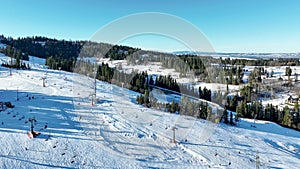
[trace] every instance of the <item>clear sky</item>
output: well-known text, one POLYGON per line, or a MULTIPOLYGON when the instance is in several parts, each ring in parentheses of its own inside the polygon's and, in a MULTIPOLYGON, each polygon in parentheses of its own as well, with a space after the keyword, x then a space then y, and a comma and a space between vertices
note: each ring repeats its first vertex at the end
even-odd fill
MULTIPOLYGON (((159 12, 171 14, 182 18, 196 26, 209 40, 217 52, 300 52, 300 0, 126 0, 29 0, 0 0, 0 34, 15 37, 20 37, 38 35, 57 38, 57 39, 86 40, 90 39, 95 32, 109 23, 119 18, 124 16, 141 12, 159 12)), ((137 37, 126 40, 122 43, 146 49, 156 49, 162 51, 179 51, 185 49, 176 42, 168 42, 165 37, 154 36, 150 38, 149 35, 143 37, 137 37)))

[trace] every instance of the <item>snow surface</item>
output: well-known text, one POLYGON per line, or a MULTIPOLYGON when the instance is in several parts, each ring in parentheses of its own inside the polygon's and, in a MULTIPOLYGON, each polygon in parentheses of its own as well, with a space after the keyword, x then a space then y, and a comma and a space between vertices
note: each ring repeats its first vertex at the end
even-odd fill
MULTIPOLYGON (((69 72, 49 70, 36 58, 31 57, 30 62, 32 66, 32 70, 13 70, 13 75, 9 77, 9 69, 0 66, 0 101, 10 101, 15 105, 15 109, 10 109, 0 112, 0 168, 146 168, 236 168, 251 169, 256 167, 256 158, 258 154, 260 168, 297 168, 300 164, 300 132, 284 128, 271 122, 243 119, 234 127, 189 117, 172 114, 146 108, 134 103, 137 93, 97 80, 97 97, 98 101, 95 106, 91 106, 91 95, 93 91, 93 80, 85 76, 69 72), (40 131, 41 135, 33 139, 26 137, 31 125, 25 121, 32 117, 36 118, 35 130, 40 131), (173 125, 177 127, 176 134, 177 144, 171 143, 173 125), (46 87, 42 87, 42 77, 46 77, 46 87)), ((0 61, 5 62, 8 58, 0 53, 0 61)))
POLYGON ((0 44, 0 48, 6 48, 6 45, 1 43, 0 44))

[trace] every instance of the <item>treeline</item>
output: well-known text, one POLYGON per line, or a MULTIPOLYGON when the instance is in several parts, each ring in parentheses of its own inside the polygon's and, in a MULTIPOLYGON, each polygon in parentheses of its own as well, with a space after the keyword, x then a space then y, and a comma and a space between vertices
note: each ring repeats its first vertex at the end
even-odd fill
POLYGON ((30 55, 42 58, 47 58, 51 56, 53 57, 66 58, 72 58, 81 56, 82 57, 94 57, 109 58, 113 60, 119 60, 125 59, 127 56, 141 49, 120 45, 113 45, 106 43, 100 43, 88 41, 70 41, 53 39, 39 36, 20 38, 15 39, 11 38, 7 38, 2 35, 0 39, 2 43, 9 45, 24 52, 26 52, 30 55))
POLYGON ((184 62, 185 63, 189 65, 190 66, 190 70, 194 73, 195 76, 203 75, 205 72, 206 66, 205 68, 204 60, 209 58, 199 57, 197 57, 189 55, 179 55, 179 58, 183 60, 184 62))
POLYGON ((22 53, 22 51, 12 47, 8 45, 7 44, 6 48, 1 48, 0 51, 1 52, 5 54, 7 56, 11 57, 11 59, 9 63, 2 63, 2 66, 11 68, 22 69, 30 69, 30 68, 29 64, 25 64, 25 63, 21 61, 24 60, 28 61, 29 59, 29 57, 27 53, 22 53))
POLYGON ((56 57, 64 58, 69 59, 67 58, 77 57, 80 51, 82 46, 85 43, 82 41, 70 41, 60 40, 43 37, 37 36, 33 36, 35 37, 16 38, 18 39, 8 38, 2 38, 1 42, 10 46, 17 49, 27 53, 30 55, 35 56, 41 58, 46 58, 51 56, 56 57))
POLYGON ((223 61, 221 63, 224 65, 239 65, 246 66, 244 65, 251 66, 299 66, 300 64, 300 62, 298 58, 281 58, 271 59, 273 58, 265 59, 242 59, 236 58, 232 59, 228 58, 222 59, 221 58, 219 59, 223 61))
POLYGON ((115 46, 111 47, 107 53, 105 53, 105 57, 108 58, 112 59, 113 60, 123 60, 128 56, 136 52, 141 49, 135 48, 134 48, 126 46, 118 45, 113 45, 115 46))
POLYGON ((29 59, 28 53, 27 52, 23 53, 22 52, 22 51, 17 49, 17 48, 12 47, 9 45, 7 45, 6 48, 4 48, 0 49, 0 52, 5 54, 7 56, 17 59, 24 60, 28 61, 29 59))
MULTIPOLYGON (((87 41, 70 41, 53 39, 39 36, 20 38, 15 39, 1 35, 0 38, 0 42, 7 45, 7 48, 4 50, 10 50, 11 48, 17 50, 22 54, 22 53, 26 54, 19 59, 25 60, 29 60, 23 57, 30 55, 46 59, 46 65, 53 69, 57 69, 60 67, 62 70, 71 71, 75 65, 74 61, 75 62, 78 57, 92 57, 109 58, 113 60, 120 59, 125 59, 127 56, 141 49, 126 46, 118 45, 113 45, 105 43, 99 43, 87 41)), ((14 53, 10 54, 10 51, 8 51, 8 56, 15 55, 14 53)))
POLYGON ((207 71, 207 67, 209 67, 212 65, 208 64, 211 60, 214 60, 214 58, 207 56, 200 56, 202 57, 191 55, 175 55, 167 57, 162 57, 159 62, 162 62, 162 66, 168 68, 175 69, 175 71, 180 72, 179 76, 182 77, 189 77, 191 78, 196 77, 201 81, 209 81, 210 76, 207 71))
MULTIPOLYGON (((231 97, 227 97, 227 102, 224 110, 229 110, 237 113, 236 116, 236 120, 241 117, 245 118, 262 120, 271 121, 284 126, 295 129, 300 130, 300 115, 298 102, 294 105, 294 109, 291 109, 286 106, 281 110, 278 106, 274 106, 271 104, 269 104, 264 107, 261 102, 256 100, 257 90, 255 91, 253 86, 247 85, 240 90, 240 95, 236 95, 231 97)), ((227 120, 227 111, 223 115, 225 123, 231 123, 227 120)))
POLYGON ((300 130, 300 118, 299 107, 297 104, 292 110, 288 107, 287 106, 282 109, 284 110, 280 110, 278 106, 273 106, 272 104, 268 104, 264 108, 260 101, 254 101, 248 104, 244 101, 242 101, 237 104, 236 110, 237 114, 237 118, 239 117, 250 118, 254 118, 260 120, 264 120, 274 122, 283 126, 295 129, 300 130))
POLYGON ((50 69, 59 70, 63 70, 71 72, 73 69, 73 68, 76 64, 76 58, 71 58, 55 57, 51 56, 46 59, 46 64, 50 69))
MULTIPOLYGON (((151 81, 150 85, 152 85, 163 88, 178 92, 181 92, 180 88, 178 84, 175 79, 174 79, 169 75, 167 76, 159 76, 156 80, 154 84, 153 80, 151 81)), ((151 75, 150 78, 153 79, 151 75)))

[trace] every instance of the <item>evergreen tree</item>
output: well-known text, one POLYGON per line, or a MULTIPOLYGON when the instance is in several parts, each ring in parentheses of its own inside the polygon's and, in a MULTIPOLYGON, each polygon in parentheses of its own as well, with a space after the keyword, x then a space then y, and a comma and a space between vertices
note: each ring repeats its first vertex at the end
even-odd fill
POLYGON ((230 125, 234 125, 233 119, 233 115, 231 111, 230 114, 230 123, 229 121, 230 125))
POLYGON ((228 112, 225 108, 223 112, 224 123, 227 124, 229 123, 228 118, 228 112))
POLYGON ((150 75, 149 85, 150 83, 150 85, 154 85, 154 81, 152 75, 150 75))
POLYGON ((292 73, 292 69, 290 67, 286 67, 286 70, 285 75, 288 76, 288 80, 290 83, 290 77, 292 73))
POLYGON ((291 123, 292 117, 290 111, 288 107, 285 107, 284 110, 284 115, 282 124, 287 126, 290 127, 291 127, 291 123))

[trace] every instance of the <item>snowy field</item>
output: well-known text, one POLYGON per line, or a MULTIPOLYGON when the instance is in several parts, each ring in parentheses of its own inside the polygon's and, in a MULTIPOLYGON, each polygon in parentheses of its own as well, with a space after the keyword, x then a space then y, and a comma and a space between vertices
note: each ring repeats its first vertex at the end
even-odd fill
MULTIPOLYGON (((97 80, 97 105, 91 106, 91 95, 93 91, 93 80, 82 75, 46 69, 43 61, 37 58, 30 57, 31 70, 13 70, 13 75, 9 77, 9 69, 0 66, 0 101, 10 101, 15 105, 15 109, 8 109, 0 112, 0 168, 127 168, 234 168, 251 169, 256 167, 258 161, 259 168, 279 168, 296 169, 300 164, 300 132, 284 128, 270 122, 242 119, 235 128, 221 123, 217 124, 189 117, 172 114, 145 108, 134 103, 137 93, 97 80), (40 131, 41 135, 33 139, 28 138, 27 133, 30 129, 28 118, 36 117, 35 131, 40 131), (176 134, 176 144, 171 143, 173 125, 177 127, 176 134), (46 77, 46 87, 42 87, 42 77, 46 77), (256 128, 250 126, 255 124, 256 128), (255 160, 258 155, 259 160, 255 160)), ((9 59, 0 53, 0 62, 5 62, 9 59)), ((167 96, 161 95, 162 100, 167 96)))

